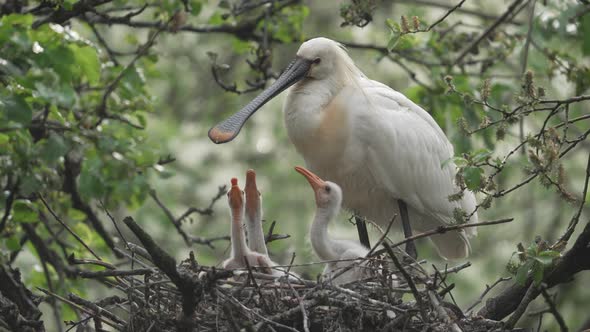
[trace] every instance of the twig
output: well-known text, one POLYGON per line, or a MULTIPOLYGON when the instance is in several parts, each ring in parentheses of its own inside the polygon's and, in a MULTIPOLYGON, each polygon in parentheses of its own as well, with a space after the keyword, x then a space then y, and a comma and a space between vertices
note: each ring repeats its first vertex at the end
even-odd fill
POLYGON ((151 189, 149 193, 150 196, 162 210, 164 213, 173 224, 174 225, 178 232, 182 237, 186 245, 190 245, 191 241, 190 242, 190 238, 186 232, 182 229, 181 225, 176 219, 170 210, 164 204, 158 197, 155 191, 156 190, 151 189))
POLYGON ((226 193, 226 185, 223 185, 218 187, 218 191, 216 194, 211 200, 209 204, 205 209, 201 209, 193 207, 190 208, 177 219, 176 220, 177 224, 181 222, 191 214, 194 213, 198 213, 202 215, 211 215, 213 212, 213 207, 218 200, 226 193))
POLYGON ((248 274, 248 282, 251 283, 258 294, 260 298, 260 300, 264 308, 268 311, 269 307, 265 300, 265 299, 255 278, 253 275, 252 269, 248 261, 247 257, 244 256, 243 259, 246 265, 246 267, 248 274))
POLYGON ((292 291, 297 299, 298 300, 303 319, 303 326, 304 332, 310 332, 309 327, 309 319, 305 308, 305 304, 302 298, 297 291, 291 284, 289 278, 286 278, 286 281, 289 287, 292 291))
POLYGON ((483 298, 496 286, 501 283, 505 281, 511 280, 511 278, 509 277, 501 277, 492 284, 491 286, 486 284, 486 288, 484 291, 475 302, 468 307, 468 308, 464 311, 468 313, 472 311, 475 306, 482 302, 483 298))
MULTIPOLYGON (((426 237, 437 234, 443 234, 447 232, 470 227, 486 226, 500 224, 510 222, 514 220, 514 218, 507 218, 491 221, 482 222, 474 223, 469 223, 456 225, 446 226, 440 226, 436 228, 429 231, 424 232, 408 237, 403 240, 390 245, 392 249, 393 248, 400 246, 406 243, 417 239, 426 237)), ((384 249, 382 249, 375 252, 373 256, 379 255, 385 252, 384 249)))
POLYGON ((78 235, 56 214, 46 201, 41 194, 39 194, 39 198, 50 213, 72 236, 90 252, 96 259, 101 260, 102 260, 78 235))
POLYGON ((440 317, 442 317, 447 323, 451 323, 451 331, 456 332, 462 332, 461 328, 454 322, 453 323, 451 319, 443 306, 441 305, 436 293, 432 290, 428 290, 428 295, 432 305, 435 309, 440 317))
MULTIPOLYGON (((417 5, 428 6, 446 9, 450 9, 454 7, 449 4, 443 2, 428 0, 396 0, 396 2, 403 3, 408 3, 413 5, 417 5)), ((478 17, 487 20, 497 20, 498 18, 497 16, 488 14, 483 11, 479 10, 475 10, 464 8, 457 8, 456 11, 465 14, 472 16, 478 17)), ((523 24, 522 22, 510 19, 506 22, 514 25, 519 25, 523 24)))
POLYGON ((125 75, 135 64, 140 58, 144 56, 153 45, 156 39, 161 32, 168 27, 168 26, 171 19, 156 30, 148 39, 145 44, 139 46, 135 56, 121 71, 112 82, 110 82, 103 93, 101 102, 97 107, 97 112, 100 118, 94 126, 98 126, 106 118, 115 119, 126 123, 138 129, 143 129, 143 127, 135 125, 128 120, 117 114, 109 114, 107 111, 107 101, 125 75))
MULTIPOLYGON (((193 314, 195 309, 197 299, 194 290, 196 281, 181 276, 176 267, 176 263, 173 257, 171 256, 158 246, 152 238, 129 216, 126 216, 123 221, 129 227, 142 243, 150 255, 154 264, 168 276, 182 294, 182 301, 183 321, 188 325, 192 325, 190 318, 193 314)), ((186 326, 186 330, 190 330, 191 326, 186 326)))
POLYGON ((491 33, 503 22, 507 19, 512 12, 523 0, 515 0, 501 16, 477 38, 473 41, 466 47, 463 50, 456 59, 452 65, 456 65, 460 63, 463 58, 487 36, 491 33))
MULTIPOLYGON (((92 310, 78 304, 54 293, 45 289, 38 287, 36 287, 38 290, 63 302, 68 304, 73 307, 89 315, 93 315, 94 313, 92 310)), ((108 325, 112 327, 121 331, 124 330, 124 326, 120 324, 114 322, 108 319, 103 319, 102 321, 108 325)))
POLYGON ((524 313, 530 303, 536 298, 539 293, 538 287, 531 283, 526 292, 520 303, 512 315, 506 322, 506 326, 509 328, 513 328, 518 321, 524 313))
POLYGON ((109 218, 112 222, 117 232, 126 245, 128 244, 128 242, 124 236, 119 228, 117 223, 114 218, 108 210, 102 201, 103 200, 99 201, 99 202, 101 206, 109 218))
POLYGON ((579 221, 583 208, 585 204, 588 191, 590 175, 590 152, 588 155, 588 159, 585 174, 585 178, 584 185, 578 209, 572 218, 565 233, 561 236, 557 243, 565 243, 569 240, 575 229, 579 221))
POLYGON ((125 325, 125 321, 121 319, 117 316, 111 312, 100 306, 94 303, 81 298, 75 294, 70 293, 67 298, 75 303, 85 307, 93 311, 95 316, 103 315, 107 318, 118 324, 125 325))
POLYGON ((290 238, 290 234, 273 234, 276 223, 277 222, 273 220, 273 221, 270 226, 267 234, 265 237, 265 243, 267 244, 274 241, 279 240, 290 238))
POLYGON ((381 245, 387 236, 391 228, 397 217, 397 214, 395 214, 390 221, 385 231, 379 239, 375 244, 365 256, 367 257, 371 257, 373 253, 377 248, 377 247, 381 245))
MULTIPOLYGON (((222 297, 228 298, 231 302, 237 305, 243 310, 256 316, 266 322, 281 328, 284 329, 295 332, 300 332, 295 329, 272 320, 272 316, 271 318, 267 318, 252 310, 244 305, 238 300, 234 297, 228 294, 226 294, 217 289, 217 294, 221 296, 222 297)), ((296 310, 300 310, 299 306, 296 310)))
POLYGON ((449 9, 444 15, 428 27, 426 31, 429 31, 437 25, 443 21, 452 13, 462 6, 463 4, 466 0, 461 0, 458 4, 449 9))
POLYGON ((523 52, 523 56, 521 70, 521 75, 525 73, 526 71, 528 60, 528 56, 531 39, 533 27, 534 15, 536 0, 532 0, 529 4, 530 7, 528 25, 527 35, 523 52))
POLYGON ((84 271, 82 270, 77 273, 79 277, 86 278, 99 278, 106 277, 127 276, 152 274, 156 271, 152 268, 142 268, 144 269, 124 270, 114 270, 92 271, 84 271))
POLYGON ((392 248, 387 242, 383 242, 383 247, 384 245, 386 251, 392 260, 397 269, 400 271, 406 280, 410 288, 418 306, 423 321, 427 323, 427 315, 425 311, 426 306, 425 305, 422 298, 417 289, 416 286, 411 277, 401 264, 393 252, 392 248))
POLYGON ((2 232, 3 231, 6 224, 11 213, 12 205, 14 201, 17 186, 15 185, 13 188, 9 189, 9 193, 7 197, 6 198, 4 208, 4 214, 0 222, 0 232, 2 232))
POLYGON ((551 299, 551 297, 548 293, 545 285, 541 285, 541 294, 549 306, 549 312, 551 312, 555 318, 560 328, 561 332, 568 332, 568 328, 563 318, 557 309, 553 299, 551 299))

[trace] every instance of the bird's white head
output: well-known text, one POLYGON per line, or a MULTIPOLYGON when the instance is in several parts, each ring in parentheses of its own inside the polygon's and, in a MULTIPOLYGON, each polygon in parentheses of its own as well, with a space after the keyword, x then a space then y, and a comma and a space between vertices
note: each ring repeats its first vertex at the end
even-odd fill
POLYGON ((334 84, 342 84, 362 76, 362 74, 345 51, 341 44, 332 40, 320 37, 309 40, 301 45, 294 60, 289 65, 275 82, 239 111, 209 130, 208 136, 214 143, 227 143, 236 137, 244 124, 253 114, 267 102, 286 89, 300 81, 307 79, 324 80, 329 79, 334 84))
POLYGON ((342 192, 340 187, 336 184, 332 182, 322 180, 321 178, 305 168, 297 166, 295 170, 301 174, 307 179, 311 186, 314 191, 315 195, 316 204, 318 208, 327 208, 332 209, 339 208, 341 204, 342 198, 342 192))
POLYGON ((327 38, 319 37, 305 42, 301 45, 297 53, 298 57, 310 63, 310 67, 306 75, 306 77, 320 80, 339 75, 339 74, 348 76, 351 71, 355 71, 356 67, 341 44, 327 38))

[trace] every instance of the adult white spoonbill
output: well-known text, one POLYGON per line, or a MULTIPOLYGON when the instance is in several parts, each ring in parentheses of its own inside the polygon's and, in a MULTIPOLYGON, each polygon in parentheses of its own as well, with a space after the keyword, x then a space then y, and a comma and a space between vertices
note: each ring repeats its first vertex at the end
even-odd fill
POLYGON ((247 171, 245 188, 246 206, 245 210, 247 235, 248 245, 250 249, 261 254, 268 256, 268 252, 265 241, 262 225, 262 212, 261 195, 257 188, 256 179, 256 174, 254 170, 251 169, 247 171))
MULTIPOLYGON (((381 83, 368 79, 357 67, 340 44, 327 38, 314 38, 302 44, 295 59, 274 83, 242 109, 210 130, 209 137, 216 143, 228 142, 236 136, 248 118, 269 100, 293 84, 283 108, 288 137, 305 160, 307 167, 320 176, 340 185, 344 194, 343 206, 383 226, 387 226, 393 215, 400 212, 396 199, 400 202, 403 222, 409 219, 403 214, 406 203, 413 229, 424 231, 454 222, 454 211, 459 208, 469 214, 474 211, 476 203, 473 192, 464 191, 462 198, 456 201, 449 201, 448 196, 461 190, 453 183, 457 167, 452 163, 442 164, 454 156, 453 148, 441 129, 429 114, 402 94, 381 83)), ((469 253, 470 247, 467 235, 475 234, 475 228, 430 236, 441 256, 451 259, 465 258, 469 253)), ((477 214, 473 213, 468 222, 477 222, 477 214)))
POLYGON ((239 188, 237 179, 232 177, 231 182, 232 186, 227 195, 230 208, 231 220, 231 244, 232 248, 230 258, 223 262, 223 268, 230 269, 247 268, 246 260, 251 267, 259 267, 264 273, 271 274, 271 266, 276 265, 265 255, 252 251, 247 245, 242 226, 242 221, 244 217, 244 192, 239 188))
MULTIPOLYGON (((310 239, 314 251, 319 258, 330 262, 326 264, 323 274, 329 277, 352 264, 358 264, 357 259, 365 257, 370 250, 363 246, 358 242, 347 240, 330 238, 328 234, 328 225, 338 214, 341 208, 342 196, 341 188, 337 184, 323 180, 308 170, 302 167, 295 167, 296 171, 303 175, 308 181, 315 193, 316 211, 310 230, 310 239)), ((334 283, 341 284, 350 282, 362 279, 370 275, 365 261, 359 265, 352 268, 334 279, 334 283)))

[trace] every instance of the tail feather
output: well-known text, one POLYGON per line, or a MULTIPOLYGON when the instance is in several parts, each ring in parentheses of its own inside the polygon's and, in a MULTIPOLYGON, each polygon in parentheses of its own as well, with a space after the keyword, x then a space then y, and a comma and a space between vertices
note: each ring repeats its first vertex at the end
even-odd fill
POLYGON ((434 243, 440 256, 446 259, 450 260, 454 260, 463 259, 469 256, 471 249, 469 241, 464 231, 451 231, 446 233, 430 236, 431 241, 434 243))

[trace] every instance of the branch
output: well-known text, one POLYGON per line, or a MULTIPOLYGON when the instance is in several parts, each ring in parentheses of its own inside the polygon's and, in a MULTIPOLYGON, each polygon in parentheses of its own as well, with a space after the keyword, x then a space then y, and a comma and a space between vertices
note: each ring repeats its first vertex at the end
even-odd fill
POLYGON ((83 246, 98 260, 102 259, 72 230, 53 210, 49 205, 42 195, 39 194, 39 198, 50 213, 54 218, 56 220, 83 246))
POLYGON ((505 21, 514 10, 523 0, 515 0, 507 9, 502 16, 501 16, 477 38, 473 41, 466 47, 463 50, 456 59, 452 65, 456 65, 460 63, 466 55, 470 52, 487 36, 491 33, 501 24, 505 21))
POLYGON ((53 11, 50 15, 44 18, 38 20, 33 23, 32 27, 36 29, 37 28, 44 24, 52 22, 55 23, 62 24, 70 19, 81 15, 89 11, 94 11, 94 7, 96 7, 110 2, 113 0, 82 0, 73 4, 70 10, 65 9, 65 7, 57 5, 58 6, 57 10, 53 11))
MULTIPOLYGON (((459 230, 464 228, 484 226, 500 224, 510 222, 514 220, 514 218, 508 218, 491 221, 482 222, 474 223, 469 223, 447 226, 440 226, 432 230, 416 234, 412 236, 408 237, 403 240, 393 244, 390 246, 393 248, 400 246, 410 241, 438 234, 443 234, 449 231, 459 230)), ((382 249, 375 252, 372 256, 376 256, 381 254, 386 251, 382 249)))
POLYGON ((510 318, 506 322, 507 328, 513 328, 524 313, 529 304, 537 297, 540 292, 537 286, 530 284, 527 290, 521 301, 510 318))
POLYGON ((565 233, 563 235, 556 243, 567 243, 574 231, 579 221, 583 208, 585 204, 588 191, 590 175, 590 155, 589 153, 585 174, 585 178, 582 195, 581 194, 580 203, 577 211, 572 218, 565 233))
MULTIPOLYGON (((562 258, 557 261, 551 270, 546 272, 543 282, 545 282, 549 288, 562 283, 571 281, 574 275, 579 272, 585 270, 590 270, 590 260, 586 258, 590 257, 590 222, 588 222, 583 230, 570 250, 565 253, 562 258)), ((489 319, 500 320, 504 318, 513 312, 521 301, 532 282, 530 276, 523 286, 517 283, 513 283, 496 296, 486 301, 486 305, 477 314, 489 319)))
POLYGON ((418 291, 411 277, 407 271, 403 267, 393 252, 392 248, 387 242, 383 242, 383 246, 396 267, 402 274, 406 280, 408 284, 417 303, 423 321, 427 323, 427 316, 425 310, 426 307, 421 296, 418 291))
MULTIPOLYGON (((97 215, 89 205, 83 201, 78 191, 76 181, 82 166, 82 156, 75 156, 72 152, 65 155, 64 166, 64 173, 63 177, 64 181, 63 186, 63 191, 70 194, 72 202, 72 207, 83 212, 86 215, 92 226, 110 249, 114 251, 115 244, 112 238, 103 225, 97 215)), ((123 257, 119 253, 115 251, 115 255, 119 258, 123 257)))
POLYGON ((563 318, 559 312, 556 307, 556 305, 553 300, 548 293, 546 289, 545 285, 541 285, 541 294, 549 306, 549 312, 551 312, 555 318, 560 328, 561 332, 568 332, 568 328, 563 318))
MULTIPOLYGON (((446 9, 450 9, 454 6, 441 2, 428 0, 396 0, 396 2, 403 3, 408 3, 413 5, 417 5, 428 6, 446 9)), ((499 18, 493 15, 487 14, 480 10, 474 10, 461 8, 457 8, 456 11, 462 13, 469 15, 478 17, 487 20, 496 20, 499 18)), ((505 23, 516 25, 522 25, 523 23, 512 18, 505 23)))
POLYGON ((426 30, 426 31, 430 31, 431 30, 437 25, 444 21, 450 14, 460 8, 466 0, 461 0, 458 4, 452 7, 440 18, 429 26, 426 30))

